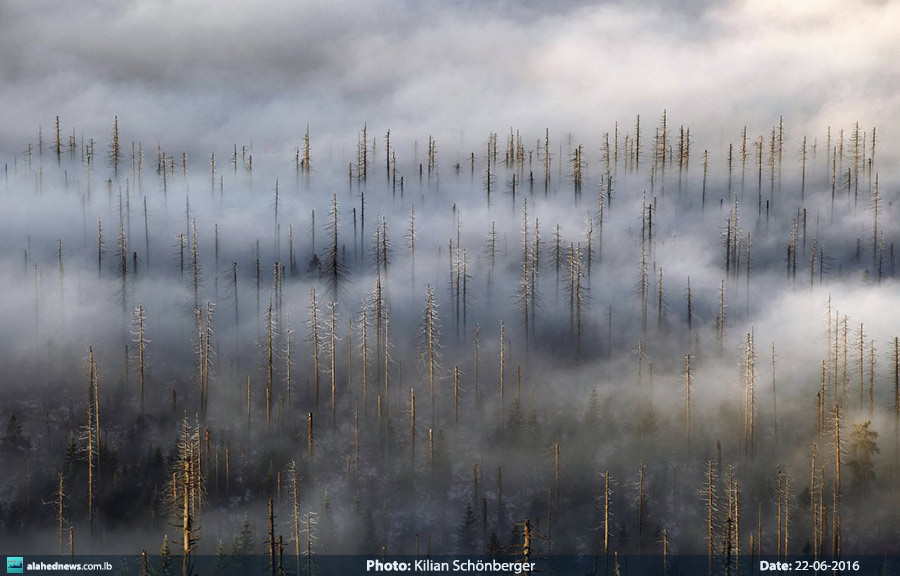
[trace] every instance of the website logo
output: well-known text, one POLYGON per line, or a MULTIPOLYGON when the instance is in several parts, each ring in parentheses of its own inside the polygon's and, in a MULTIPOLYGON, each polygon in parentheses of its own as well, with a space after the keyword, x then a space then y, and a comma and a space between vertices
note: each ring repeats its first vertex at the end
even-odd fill
POLYGON ((8 574, 22 574, 23 572, 24 564, 23 557, 7 557, 6 572, 8 574))

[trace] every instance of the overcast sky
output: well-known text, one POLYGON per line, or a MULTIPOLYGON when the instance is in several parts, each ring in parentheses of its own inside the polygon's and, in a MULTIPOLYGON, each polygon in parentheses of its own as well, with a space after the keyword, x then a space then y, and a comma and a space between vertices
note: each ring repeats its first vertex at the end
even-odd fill
POLYGON ((817 0, 785 3, 777 0, 705 1, 498 2, 487 8, 480 2, 307 0, 303 1, 157 0, 73 2, 37 0, 0 4, 0 148, 6 155, 21 152, 42 125, 48 134, 58 113, 65 132, 105 139, 119 114, 125 139, 159 140, 171 149, 207 150, 247 141, 274 152, 293 149, 308 121, 318 143, 352 142, 356 132, 366 120, 375 130, 424 139, 429 133, 481 138, 488 132, 508 129, 572 131, 587 138, 611 129, 615 121, 630 128, 636 113, 654 119, 665 107, 675 122, 693 125, 693 133, 726 142, 735 139, 744 123, 764 130, 784 114, 789 135, 831 126, 878 125, 886 140, 900 113, 900 69, 896 65, 900 2, 817 0))

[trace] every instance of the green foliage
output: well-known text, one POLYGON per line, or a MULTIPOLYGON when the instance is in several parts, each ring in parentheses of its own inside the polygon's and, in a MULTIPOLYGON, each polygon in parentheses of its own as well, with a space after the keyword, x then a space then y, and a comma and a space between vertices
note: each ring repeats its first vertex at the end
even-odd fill
POLYGON ((377 554, 379 549, 376 536, 378 531, 373 513, 371 508, 367 508, 362 514, 361 533, 365 536, 360 539, 361 546, 360 553, 369 554, 377 554))
POLYGON ((160 548, 160 562, 159 567, 156 573, 159 576, 168 576, 172 573, 171 570, 172 561, 170 553, 170 547, 167 533, 160 548))
POLYGON ((524 420, 520 400, 516 397, 513 401, 506 424, 506 438, 511 445, 515 445, 523 441, 522 435, 524 420))
POLYGON ((225 548, 221 540, 219 540, 216 545, 216 550, 215 559, 211 573, 215 575, 223 574, 228 566, 228 560, 225 548))
POLYGON ((450 488, 449 482, 452 477, 451 461, 443 428, 439 428, 434 434, 434 445, 433 449, 434 455, 433 467, 436 478, 435 488, 443 492, 450 488))
POLYGON ((252 532, 247 514, 245 513, 242 523, 241 531, 238 537, 237 535, 232 542, 232 554, 239 555, 253 554, 253 539, 252 532))
POLYGON ((875 476, 875 467, 874 456, 880 452, 876 442, 878 436, 877 432, 870 430, 870 420, 860 424, 854 424, 849 449, 850 458, 847 464, 853 476, 853 485, 862 490, 867 490, 875 476))
POLYGON ((9 418, 4 436, 0 440, 0 448, 5 456, 24 455, 30 448, 30 442, 27 436, 23 432, 23 430, 17 419, 15 413, 9 418))
POLYGON ((80 460, 79 451, 74 434, 70 432, 67 437, 66 443, 65 462, 64 466, 67 476, 71 475, 75 468, 78 461, 80 460))
POLYGON ((536 407, 533 406, 530 411, 526 427, 527 431, 527 435, 531 443, 539 444, 541 439, 541 426, 540 419, 536 407))
POLYGON ((319 524, 320 546, 327 549, 335 541, 335 524, 331 494, 325 489, 322 498, 322 504, 321 513, 319 519, 319 524))
POLYGON ((457 551, 462 554, 471 553, 475 552, 476 542, 476 528, 477 520, 474 511, 470 502, 468 502, 464 511, 462 520, 457 532, 457 551))
POLYGON ((489 540, 487 548, 487 553, 493 556, 499 554, 501 551, 502 546, 495 532, 492 531, 489 540))

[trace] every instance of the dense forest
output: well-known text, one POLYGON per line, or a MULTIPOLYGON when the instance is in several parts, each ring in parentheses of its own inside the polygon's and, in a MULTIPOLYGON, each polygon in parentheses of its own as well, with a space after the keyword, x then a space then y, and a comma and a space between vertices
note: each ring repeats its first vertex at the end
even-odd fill
POLYGON ((393 135, 387 126, 361 123, 355 142, 317 147, 314 121, 298 128, 294 148, 257 152, 248 137, 193 157, 129 131, 129 118, 110 117, 108 133, 86 134, 65 118, 51 117, 5 162, 0 204, 0 419, 0 543, 21 553, 213 555, 294 555, 287 572, 303 573, 302 558, 316 554, 705 555, 718 564, 736 555, 898 554, 900 499, 900 302, 894 250, 899 234, 897 159, 882 157, 880 126, 822 126, 817 133, 792 133, 787 118, 772 117, 770 127, 688 126, 664 110, 615 122, 605 133, 499 131, 488 134, 393 135))

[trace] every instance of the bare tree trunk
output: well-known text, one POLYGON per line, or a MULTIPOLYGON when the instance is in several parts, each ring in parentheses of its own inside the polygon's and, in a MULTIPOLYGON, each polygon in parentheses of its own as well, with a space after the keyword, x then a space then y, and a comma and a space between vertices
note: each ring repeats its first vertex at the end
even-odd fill
POLYGON ((712 574, 713 542, 714 544, 714 522, 715 500, 715 490, 713 470, 711 461, 707 461, 706 466, 706 483, 704 494, 706 498, 707 510, 707 533, 708 555, 708 574, 712 574))
POLYGON ((459 371, 458 366, 454 366, 453 371, 453 384, 454 406, 454 425, 458 424, 459 391, 459 371))
POLYGON ((64 485, 64 476, 61 471, 58 475, 57 502, 58 543, 58 548, 60 556, 64 553, 63 546, 64 524, 64 500, 65 496, 64 485))
POLYGON ((476 322, 473 332, 473 341, 474 355, 473 359, 474 367, 474 394, 476 405, 477 405, 480 399, 479 397, 478 380, 479 369, 478 365, 479 355, 479 326, 476 322))
POLYGON ((329 353, 331 389, 331 405, 332 425, 333 429, 336 425, 336 344, 337 340, 336 331, 335 302, 330 302, 328 306, 330 315, 329 353))
POLYGON ((410 388, 410 397, 409 401, 410 409, 410 453, 411 475, 414 479, 415 471, 415 393, 414 388, 410 388))
POLYGON ((719 310, 716 323, 717 331, 718 354, 721 358, 723 352, 724 340, 725 310, 725 282, 723 279, 720 284, 719 299, 719 310))
POLYGON ((783 485, 784 513, 784 545, 783 550, 785 559, 789 556, 790 526, 790 472, 789 470, 785 472, 783 485))
POLYGON ((273 500, 270 496, 268 500, 268 522, 269 526, 268 537, 268 542, 270 561, 270 572, 271 576, 275 576, 276 571, 275 548, 274 519, 274 509, 273 500))
POLYGON ((95 440, 94 417, 94 396, 95 384, 97 376, 92 347, 89 347, 89 375, 88 382, 89 386, 87 423, 86 428, 86 440, 88 483, 87 489, 90 532, 93 536, 94 528, 94 490, 95 480, 94 475, 95 465, 95 440))
POLYGON ((691 375, 690 356, 689 354, 685 356, 685 430, 686 452, 689 456, 691 449, 691 375))
POLYGON ((894 337, 893 346, 894 350, 893 359, 894 400, 895 420, 895 448, 898 454, 900 454, 900 338, 894 337))
POLYGON ((97 248, 98 270, 98 278, 102 277, 103 244, 102 225, 102 221, 100 216, 98 216, 97 221, 97 248))
POLYGON ((834 439, 835 459, 834 464, 835 472, 832 503, 832 524, 833 552, 836 556, 840 554, 840 525, 839 504, 841 500, 841 465, 842 461, 841 450, 841 435, 840 406, 835 403, 834 414, 834 439))
POLYGON ((307 453, 309 462, 312 463, 314 454, 314 430, 313 425, 314 421, 312 412, 308 412, 307 417, 307 453))
POLYGON ((610 474, 607 469, 604 473, 604 509, 603 546, 607 564, 608 566, 609 554, 610 532, 610 511, 611 499, 610 474))
MULTIPOLYGON (((205 415, 207 410, 209 395, 209 385, 211 362, 211 354, 213 350, 211 344, 211 336, 212 332, 211 325, 211 302, 207 300, 205 315, 205 344, 203 374, 203 392, 202 397, 203 401, 202 410, 205 415)), ((143 366, 141 366, 141 378, 143 383, 143 366)))
POLYGON ((500 414, 500 421, 503 422, 504 418, 504 324, 501 320, 499 327, 499 392, 500 414))
POLYGON ((138 322, 137 342, 138 346, 139 372, 140 396, 140 410, 141 418, 143 418, 144 410, 145 369, 145 347, 148 341, 144 337, 144 322, 145 318, 142 305, 139 305, 135 315, 138 322))
POLYGON ((275 328, 272 301, 270 298, 266 319, 266 413, 267 429, 271 430, 274 373, 274 348, 275 328))
POLYGON ((368 353, 369 349, 368 338, 368 313, 366 299, 362 300, 360 319, 359 321, 361 333, 361 342, 360 346, 361 354, 362 380, 362 392, 364 408, 364 414, 368 415, 368 353))
POLYGON ((313 351, 314 390, 315 402, 316 409, 319 403, 319 351, 320 347, 319 342, 319 324, 318 315, 319 311, 317 303, 315 288, 311 289, 311 303, 310 308, 311 318, 309 322, 312 334, 311 335, 313 351))
POLYGON ((644 475, 646 466, 641 463, 639 469, 639 477, 638 490, 639 494, 638 503, 638 554, 640 554, 643 542, 644 510, 644 475))

